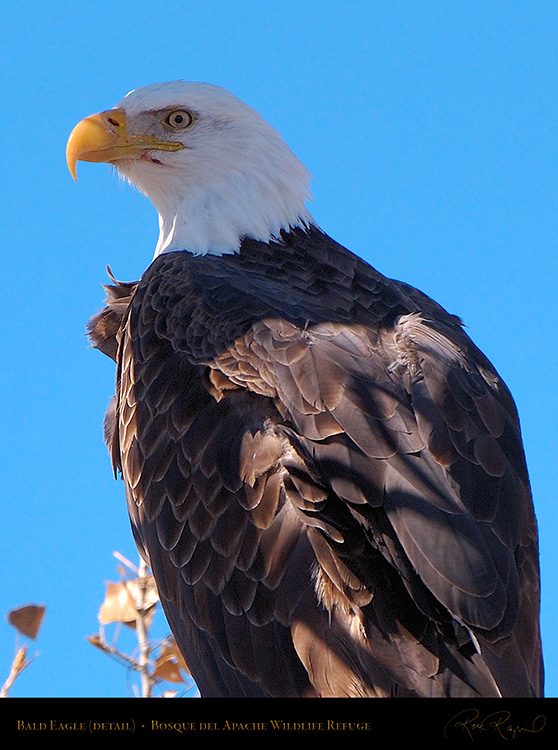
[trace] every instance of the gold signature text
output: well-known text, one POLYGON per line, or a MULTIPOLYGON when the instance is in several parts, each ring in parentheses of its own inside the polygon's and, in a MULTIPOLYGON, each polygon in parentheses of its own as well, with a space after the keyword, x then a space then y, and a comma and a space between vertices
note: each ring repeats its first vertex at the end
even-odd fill
POLYGON ((472 708, 459 712, 448 721, 444 729, 444 736, 448 737, 456 733, 468 736, 473 742, 476 736, 486 735, 491 732, 506 740, 515 739, 522 734, 535 734, 543 731, 546 724, 546 717, 538 714, 535 718, 519 722, 512 718, 510 710, 501 710, 482 716, 478 709, 472 708))

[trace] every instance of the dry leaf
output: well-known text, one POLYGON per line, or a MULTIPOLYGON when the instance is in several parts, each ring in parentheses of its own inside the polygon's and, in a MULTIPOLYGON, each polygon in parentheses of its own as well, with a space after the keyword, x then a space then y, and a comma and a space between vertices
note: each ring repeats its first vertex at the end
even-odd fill
POLYGON ((157 661, 156 666, 152 674, 152 677, 174 683, 185 682, 176 663, 167 659, 166 661, 162 662, 157 661))
POLYGON ((169 641, 162 646, 155 664, 155 668, 152 674, 153 677, 165 680, 171 682, 185 682, 179 670, 183 669, 188 672, 189 671, 183 658, 174 641, 169 641))
POLYGON ((173 657, 177 662, 180 668, 184 670, 190 674, 190 671, 185 661, 184 657, 182 653, 175 642, 174 638, 169 637, 161 651, 165 650, 168 655, 173 657))
POLYGON ((44 605, 26 605, 10 611, 7 616, 8 622, 18 630, 23 635, 32 639, 36 639, 37 635, 42 623, 46 609, 44 605))
POLYGON ((115 622, 130 623, 135 622, 139 615, 133 598, 128 587, 121 582, 117 583, 107 582, 105 599, 99 610, 98 619, 101 624, 107 624, 115 622))
POLYGON ((139 615, 138 610, 142 603, 142 596, 145 616, 148 617, 158 600, 158 594, 150 576, 146 579, 129 580, 122 582, 107 582, 105 599, 100 608, 98 618, 100 623, 104 625, 115 622, 123 623, 133 627, 139 615))

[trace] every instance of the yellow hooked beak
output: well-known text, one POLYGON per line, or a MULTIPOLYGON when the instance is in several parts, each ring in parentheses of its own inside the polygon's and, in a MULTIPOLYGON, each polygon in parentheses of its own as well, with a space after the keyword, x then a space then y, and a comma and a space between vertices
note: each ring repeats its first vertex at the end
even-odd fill
POLYGON ((171 141, 164 141, 145 135, 128 133, 126 115, 123 109, 113 109, 87 117, 77 124, 70 134, 66 149, 66 157, 68 166, 73 178, 77 181, 76 164, 78 160, 93 162, 106 162, 111 163, 121 159, 139 159, 151 150, 176 151, 185 147, 180 143, 171 141))

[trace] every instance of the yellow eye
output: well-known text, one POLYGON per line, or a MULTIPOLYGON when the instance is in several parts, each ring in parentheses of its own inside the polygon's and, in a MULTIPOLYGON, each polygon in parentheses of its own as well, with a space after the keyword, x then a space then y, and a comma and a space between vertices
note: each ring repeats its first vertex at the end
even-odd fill
POLYGON ((168 115, 165 120, 165 123, 175 129, 184 129, 188 127, 193 122, 193 118, 192 114, 187 111, 183 110, 177 110, 168 115))

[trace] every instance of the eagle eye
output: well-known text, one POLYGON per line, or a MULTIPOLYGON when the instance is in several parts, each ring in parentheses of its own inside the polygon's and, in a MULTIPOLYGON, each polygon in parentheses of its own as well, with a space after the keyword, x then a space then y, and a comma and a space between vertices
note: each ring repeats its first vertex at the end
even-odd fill
POLYGON ((183 130, 192 124, 194 118, 191 113, 185 110, 176 110, 171 113, 165 118, 164 122, 174 129, 183 130))

